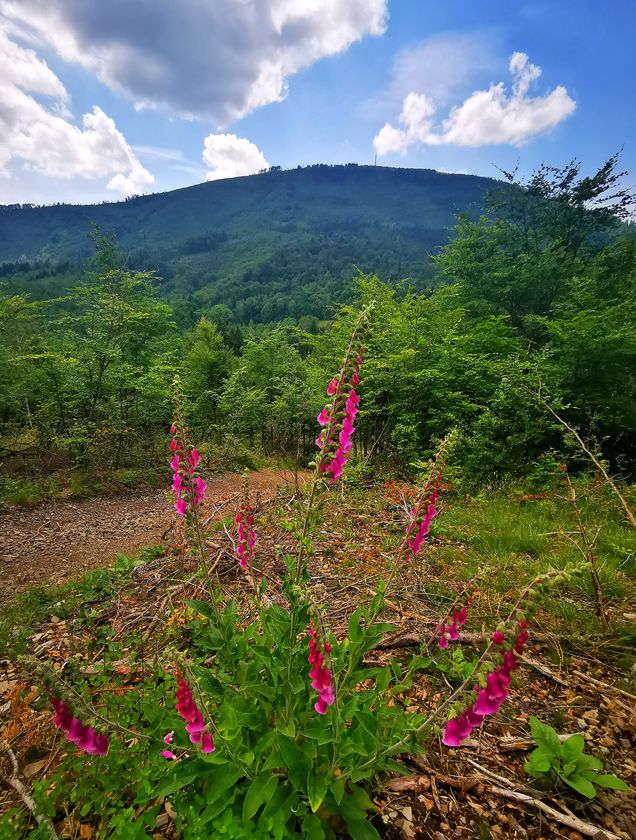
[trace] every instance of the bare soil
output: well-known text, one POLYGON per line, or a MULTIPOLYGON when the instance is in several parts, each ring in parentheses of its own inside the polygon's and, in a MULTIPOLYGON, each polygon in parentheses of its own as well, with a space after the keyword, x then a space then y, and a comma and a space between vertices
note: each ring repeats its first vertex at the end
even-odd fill
MULTIPOLYGON (((162 490, 152 490, 108 497, 79 500, 58 500, 44 503, 33 508, 14 507, 0 512, 0 602, 8 600, 16 594, 32 586, 55 585, 77 578, 85 571, 111 565, 118 553, 128 553, 160 542, 170 528, 174 515, 168 495, 162 490)), ((235 472, 209 477, 204 510, 212 512, 222 501, 229 501, 240 493, 242 477, 235 472)), ((287 471, 261 470, 250 474, 250 487, 252 492, 260 493, 262 500, 271 499, 280 485, 294 486, 294 473, 287 471)), ((227 514, 225 509, 219 516, 227 514)))

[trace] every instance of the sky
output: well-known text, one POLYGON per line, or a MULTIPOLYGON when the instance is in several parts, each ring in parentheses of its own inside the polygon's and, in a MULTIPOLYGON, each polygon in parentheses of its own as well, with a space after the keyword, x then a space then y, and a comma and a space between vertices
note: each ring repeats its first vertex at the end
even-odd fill
POLYGON ((628 186, 636 180, 636 119, 634 106, 636 3, 627 0, 324 0, 0 0, 0 203, 96 202, 179 188, 209 180, 251 174, 274 164, 285 169, 317 163, 350 163, 425 168, 495 177, 516 167, 523 178, 543 162, 561 166, 578 157, 585 172, 592 172, 622 147, 621 166, 628 171, 628 186))

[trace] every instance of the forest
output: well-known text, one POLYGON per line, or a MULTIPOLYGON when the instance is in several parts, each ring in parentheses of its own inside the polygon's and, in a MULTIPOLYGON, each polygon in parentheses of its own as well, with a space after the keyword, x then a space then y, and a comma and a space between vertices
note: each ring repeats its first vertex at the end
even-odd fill
MULTIPOLYGON (((273 456, 305 463, 311 454, 323 380, 341 353, 360 305, 375 301, 365 391, 356 446, 362 455, 380 458, 404 476, 411 476, 450 428, 458 431, 457 467, 468 486, 523 475, 539 482, 569 453, 563 434, 546 404, 602 452, 613 470, 630 478, 636 463, 635 239, 628 219, 631 197, 618 187, 617 158, 613 158, 592 177, 581 177, 579 163, 560 170, 545 166, 522 188, 511 181, 490 195, 487 212, 478 219, 460 218, 450 243, 431 258, 432 291, 423 292, 407 280, 397 282, 361 274, 353 278, 348 305, 332 307, 330 320, 319 320, 308 311, 282 321, 240 323, 227 303, 213 304, 191 329, 180 329, 174 311, 160 293, 156 272, 131 270, 122 264, 114 235, 94 230, 94 256, 73 285, 47 300, 5 288, 0 306, 0 430, 3 448, 3 494, 21 493, 21 483, 62 472, 121 473, 153 470, 161 460, 162 437, 170 423, 175 387, 182 393, 187 420, 198 438, 214 449, 222 441, 236 460, 273 456)), ((262 310, 277 313, 280 290, 273 282, 262 310)), ((331 293, 328 282, 322 290, 327 302, 331 293)))
MULTIPOLYGON (((0 307, 0 604, 0 769, 0 838, 201 840, 221 835, 236 840, 470 838, 630 840, 634 835, 634 604, 636 569, 636 239, 631 219, 634 201, 616 155, 588 177, 577 160, 562 168, 543 165, 523 184, 509 171, 485 199, 481 214, 461 213, 449 238, 432 252, 419 278, 396 279, 377 265, 333 289, 329 279, 298 286, 293 312, 285 311, 285 273, 275 262, 260 279, 258 315, 229 290, 186 318, 156 270, 130 266, 112 230, 92 228, 92 253, 80 270, 61 263, 58 273, 5 263, 0 307)), ((188 246, 190 256, 226 240, 196 234, 188 246)))

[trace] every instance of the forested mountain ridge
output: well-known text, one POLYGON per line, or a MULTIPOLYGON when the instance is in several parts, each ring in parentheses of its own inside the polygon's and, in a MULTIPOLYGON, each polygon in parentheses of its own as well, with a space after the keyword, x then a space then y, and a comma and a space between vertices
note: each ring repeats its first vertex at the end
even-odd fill
POLYGON ((169 192, 98 205, 0 206, 0 263, 21 289, 36 293, 44 278, 47 293, 65 286, 64 275, 77 269, 92 251, 87 234, 94 223, 107 233, 114 233, 130 267, 156 269, 162 278, 162 294, 169 297, 178 315, 180 308, 203 311, 217 304, 230 304, 238 321, 269 321, 308 314, 322 315, 330 305, 345 298, 356 267, 390 281, 407 277, 422 283, 430 274, 427 256, 447 242, 459 212, 478 213, 484 205, 486 193, 498 184, 493 179, 423 170, 351 165, 337 166, 319 165, 287 171, 274 170, 256 175, 210 182, 169 192), (38 263, 37 277, 27 275, 16 262, 38 263), (57 277, 43 277, 42 264, 57 270, 57 277))

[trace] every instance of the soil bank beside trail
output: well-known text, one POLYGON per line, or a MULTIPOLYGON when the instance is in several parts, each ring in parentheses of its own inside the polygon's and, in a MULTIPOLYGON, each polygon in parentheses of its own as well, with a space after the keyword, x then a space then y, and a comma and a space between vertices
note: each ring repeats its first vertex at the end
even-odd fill
MULTIPOLYGON (((159 542, 172 522, 174 511, 165 490, 152 490, 83 500, 57 500, 29 508, 14 507, 0 512, 0 602, 9 600, 12 596, 32 586, 56 585, 78 577, 87 570, 112 565, 118 553, 128 553, 159 542)), ((273 497, 278 487, 285 486, 293 493, 294 475, 289 471, 261 470, 250 474, 250 487, 253 493, 259 492, 263 501, 273 497)), ((241 491, 242 476, 236 472, 209 478, 205 507, 212 508, 220 502, 230 499, 241 491)))

